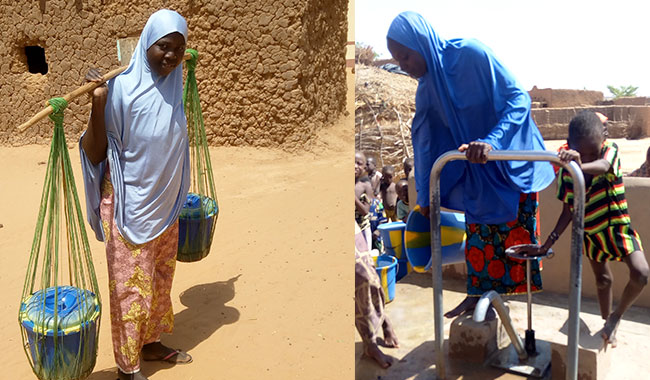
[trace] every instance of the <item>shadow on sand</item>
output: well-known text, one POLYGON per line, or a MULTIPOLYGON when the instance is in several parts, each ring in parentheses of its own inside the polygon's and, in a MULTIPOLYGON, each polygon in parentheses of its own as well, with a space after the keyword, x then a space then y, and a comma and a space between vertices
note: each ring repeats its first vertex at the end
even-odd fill
MULTIPOLYGON (((226 281, 220 281, 212 283, 196 285, 180 293, 180 302, 188 308, 175 314, 174 319, 174 330, 172 335, 162 337, 163 343, 167 346, 189 352, 207 339, 222 326, 239 321, 240 313, 236 308, 224 305, 235 297, 235 283, 241 274, 226 281)), ((171 368, 174 364, 159 362, 141 362, 142 373, 146 376, 150 376, 160 370, 171 368)), ((105 369, 92 373, 88 380, 113 380, 117 378, 117 368, 105 369)))

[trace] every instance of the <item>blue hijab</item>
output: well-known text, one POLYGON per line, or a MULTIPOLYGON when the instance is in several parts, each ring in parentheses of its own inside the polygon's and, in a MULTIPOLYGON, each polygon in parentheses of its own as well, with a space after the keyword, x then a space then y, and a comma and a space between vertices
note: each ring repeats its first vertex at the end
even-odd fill
MULTIPOLYGON (((543 139, 530 114, 530 96, 487 47, 472 39, 442 40, 422 16, 413 12, 403 12, 394 19, 389 29, 387 37, 419 53, 426 60, 427 72, 419 81, 416 96, 416 111, 412 125, 412 139, 414 152, 417 204, 428 207, 430 171, 435 160, 445 152, 457 149, 460 145, 474 141, 488 142, 495 150, 545 150, 543 139)), ((496 224, 516 219, 520 194, 541 191, 555 179, 549 162, 491 161, 485 164, 471 164, 465 161, 453 161, 445 166, 441 175, 441 201, 443 206, 465 212, 468 223, 496 224)))
MULTIPOLYGON (((105 111, 106 132, 108 140, 107 157, 114 194, 114 218, 118 229, 123 237, 133 244, 141 244, 152 240, 161 234, 177 220, 189 188, 189 149, 185 115, 182 101, 183 83, 182 63, 164 78, 150 69, 146 50, 162 37, 174 32, 180 33, 187 41, 187 25, 185 19, 175 11, 159 10, 150 16, 142 32, 127 69, 108 83, 109 93, 105 111)), ((84 151, 80 148, 86 193, 88 219, 99 240, 104 240, 99 210, 101 200, 100 185, 106 169, 106 160, 95 167, 87 158, 84 151)))

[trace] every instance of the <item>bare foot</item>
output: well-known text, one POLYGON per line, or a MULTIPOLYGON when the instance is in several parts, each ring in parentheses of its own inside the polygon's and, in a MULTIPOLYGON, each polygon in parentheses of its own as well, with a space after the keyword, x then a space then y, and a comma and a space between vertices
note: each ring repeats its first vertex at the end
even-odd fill
POLYGON ((393 348, 398 348, 399 346, 399 342, 397 337, 390 323, 384 323, 383 327, 384 343, 386 347, 393 348))
POLYGON ((192 362, 192 358, 188 353, 170 348, 165 346, 160 342, 154 342, 149 344, 145 344, 142 349, 142 359, 146 361, 163 361, 175 364, 186 364, 192 362))
POLYGON ((126 374, 122 372, 122 371, 118 369, 118 376, 119 380, 148 380, 148 378, 146 377, 139 371, 135 373, 131 374, 126 374))
POLYGON ((601 335, 605 342, 605 344, 610 344, 613 348, 617 346, 617 341, 615 336, 621 317, 613 313, 612 312, 607 319, 602 330, 601 331, 601 335))
POLYGON ((392 362, 392 358, 384 354, 379 348, 375 342, 371 344, 366 344, 364 348, 364 356, 368 357, 374 360, 380 367, 385 369, 391 366, 392 362))
POLYGON ((467 312, 474 310, 475 307, 480 297, 466 297, 460 304, 453 309, 443 315, 447 318, 453 318, 467 312))

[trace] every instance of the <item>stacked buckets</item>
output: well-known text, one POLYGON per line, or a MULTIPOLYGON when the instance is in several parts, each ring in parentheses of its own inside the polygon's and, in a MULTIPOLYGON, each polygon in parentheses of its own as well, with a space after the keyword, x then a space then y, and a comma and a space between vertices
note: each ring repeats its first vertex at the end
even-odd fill
POLYGON ((396 279, 398 281, 411 271, 404 248, 404 234, 406 223, 397 221, 399 222, 392 222, 379 225, 377 229, 380 231, 380 234, 386 254, 390 255, 396 258, 399 266, 396 279))
POLYGON ((387 301, 391 301, 394 299, 395 287, 395 283, 405 276, 411 269, 403 249, 403 236, 406 224, 402 222, 393 222, 389 223, 380 224, 377 228, 380 232, 381 237, 385 251, 385 254, 379 256, 377 259, 376 269, 381 281, 387 301))

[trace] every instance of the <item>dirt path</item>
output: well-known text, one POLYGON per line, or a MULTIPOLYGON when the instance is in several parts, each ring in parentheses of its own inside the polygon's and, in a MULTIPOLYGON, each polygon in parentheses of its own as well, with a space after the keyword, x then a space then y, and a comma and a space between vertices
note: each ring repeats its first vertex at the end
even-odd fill
MULTIPOLYGON (((353 233, 349 210, 352 204, 353 111, 321 134, 318 153, 290 154, 275 150, 246 148, 213 148, 211 152, 221 211, 210 255, 198 263, 178 263, 172 291, 176 326, 173 335, 163 337, 163 343, 192 352, 194 364, 179 366, 145 363, 142 371, 151 379, 241 379, 264 378, 289 379, 302 378, 317 379, 352 378, 354 369, 353 287, 351 246, 353 233)), ((26 146, 17 148, 0 148, 0 222, 3 226, 0 230, 0 282, 6 300, 0 306, 0 335, 6 343, 3 367, 6 378, 19 379, 34 378, 23 349, 17 315, 35 225, 49 147, 45 146, 26 146)), ((103 244, 91 238, 90 242, 104 303, 97 364, 90 380, 116 379, 110 335, 106 265, 103 244)), ((70 150, 78 191, 84 196, 77 147, 70 150)), ((353 92, 349 92, 348 109, 353 110, 353 92)), ((349 88, 353 90, 354 77, 350 75, 349 88)))

